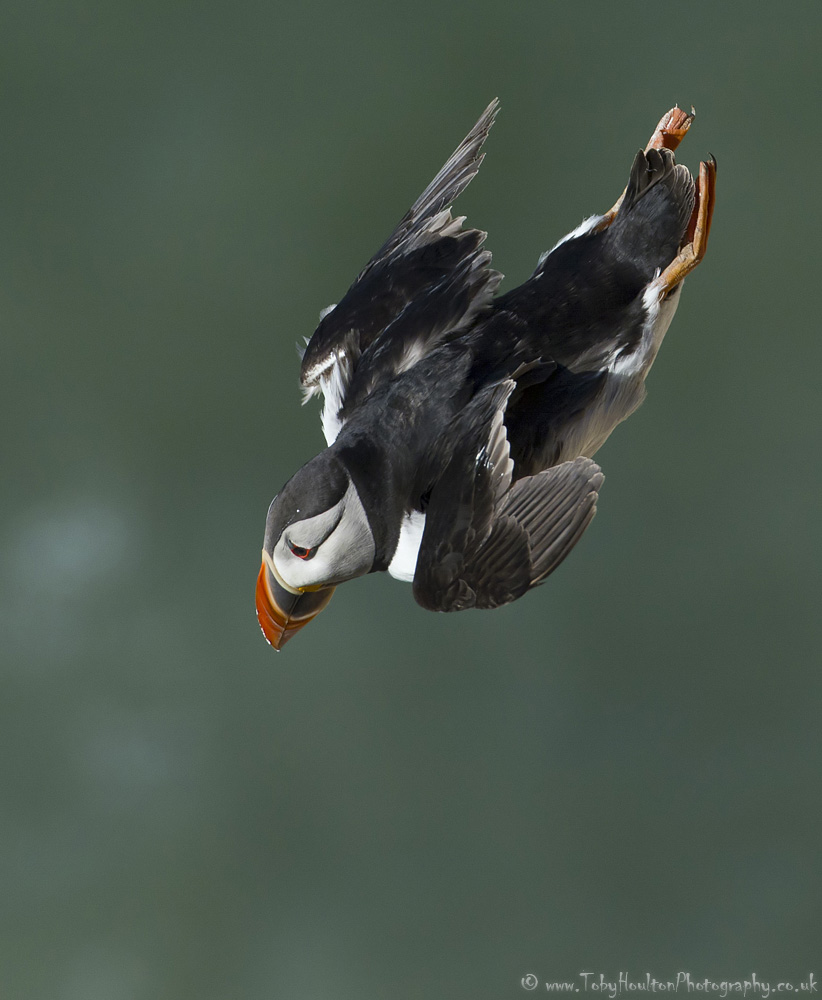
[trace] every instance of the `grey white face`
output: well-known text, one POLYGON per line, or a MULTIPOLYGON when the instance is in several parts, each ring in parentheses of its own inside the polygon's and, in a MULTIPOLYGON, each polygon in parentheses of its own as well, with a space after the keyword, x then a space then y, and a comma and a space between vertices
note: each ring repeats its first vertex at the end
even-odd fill
POLYGON ((350 483, 343 497, 327 510, 303 520, 294 520, 283 530, 270 555, 264 551, 264 557, 279 583, 293 593, 302 593, 305 589, 333 585, 367 573, 372 567, 375 554, 375 544, 365 511, 353 483, 350 483))

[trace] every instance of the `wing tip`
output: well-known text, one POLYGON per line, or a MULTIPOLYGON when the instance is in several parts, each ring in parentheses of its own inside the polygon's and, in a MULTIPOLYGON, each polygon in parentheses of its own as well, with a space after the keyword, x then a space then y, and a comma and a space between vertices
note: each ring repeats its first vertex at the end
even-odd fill
POLYGON ((595 515, 599 492, 605 477, 597 463, 587 457, 582 456, 522 480, 516 484, 502 505, 502 510, 516 519, 527 532, 531 554, 531 574, 530 587, 540 584, 567 556, 577 543, 595 515))

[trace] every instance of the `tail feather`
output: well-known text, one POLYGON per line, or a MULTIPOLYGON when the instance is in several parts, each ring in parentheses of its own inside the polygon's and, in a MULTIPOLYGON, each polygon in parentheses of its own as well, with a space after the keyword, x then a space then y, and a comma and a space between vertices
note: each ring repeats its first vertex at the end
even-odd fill
POLYGON ((633 163, 625 196, 614 221, 605 234, 605 240, 614 254, 632 261, 647 273, 664 266, 676 255, 685 238, 694 203, 695 187, 693 178, 686 167, 676 164, 673 153, 669 149, 661 148, 638 153, 633 163))

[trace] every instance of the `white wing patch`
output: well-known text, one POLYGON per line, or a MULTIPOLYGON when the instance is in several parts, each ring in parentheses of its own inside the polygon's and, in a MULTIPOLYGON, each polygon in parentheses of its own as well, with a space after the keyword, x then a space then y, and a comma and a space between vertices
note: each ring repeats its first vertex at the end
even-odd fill
POLYGON ((348 381, 347 365, 344 351, 335 354, 331 363, 319 377, 319 388, 325 398, 321 416, 322 429, 328 446, 332 445, 336 439, 343 425, 343 421, 339 415, 348 381))
MULTIPOLYGON (((477 462, 486 464, 492 476, 495 500, 499 500, 507 492, 511 485, 514 468, 514 463, 510 456, 510 448, 503 419, 504 409, 508 399, 507 395, 502 407, 498 410, 493 419, 487 444, 481 449, 477 456, 477 462)), ((515 383, 511 382, 508 391, 508 397, 514 387, 515 383)))
POLYGON ((405 582, 413 582, 419 550, 425 525, 426 515, 418 511, 412 511, 403 518, 398 545, 388 569, 389 574, 396 579, 405 582))

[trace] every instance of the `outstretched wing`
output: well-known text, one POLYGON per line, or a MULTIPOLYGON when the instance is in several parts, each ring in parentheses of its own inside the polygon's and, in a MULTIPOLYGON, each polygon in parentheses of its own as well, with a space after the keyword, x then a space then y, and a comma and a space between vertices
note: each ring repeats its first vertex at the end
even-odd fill
POLYGON ((512 483, 513 468, 503 418, 506 402, 516 383, 508 379, 474 400, 465 415, 463 443, 431 494, 414 580, 414 596, 418 603, 429 610, 452 611, 473 607, 492 608, 511 602, 543 581, 570 552, 595 514, 598 491, 604 478, 597 464, 581 457, 512 483), (478 453, 469 427, 483 425, 492 429, 478 453))
POLYGON ((483 158, 482 146, 495 119, 498 103, 494 100, 337 305, 325 314, 304 351, 300 378, 306 397, 321 391, 325 397, 324 429, 332 441, 341 420, 384 378, 390 378, 411 366, 441 341, 446 334, 468 323, 490 300, 502 276, 490 268, 491 254, 482 248, 486 233, 461 227, 465 217, 453 218, 449 207, 476 174, 483 158))

